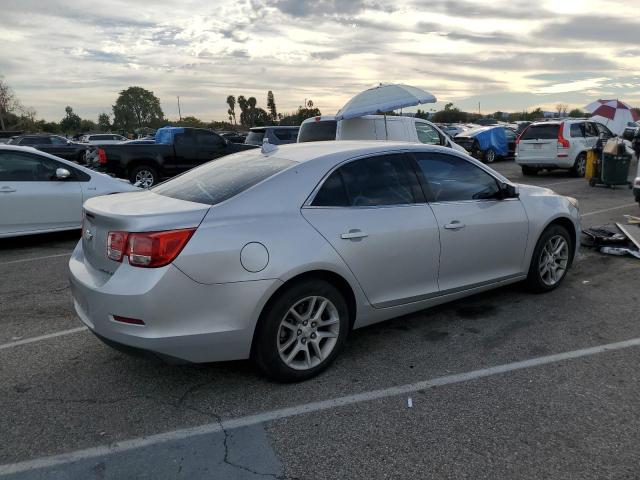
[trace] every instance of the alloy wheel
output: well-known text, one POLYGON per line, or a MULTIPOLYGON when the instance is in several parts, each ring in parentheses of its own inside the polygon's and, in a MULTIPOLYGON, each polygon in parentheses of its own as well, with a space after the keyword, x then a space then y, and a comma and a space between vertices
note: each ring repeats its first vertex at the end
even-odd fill
POLYGON ((494 150, 490 149, 486 152, 485 159, 487 164, 488 163, 492 163, 495 161, 496 155, 494 150))
POLYGON ((278 330, 277 347, 281 360, 289 367, 296 370, 307 370, 315 367, 323 362, 330 354, 336 346, 340 331, 339 313, 334 304, 327 298, 320 296, 310 296, 297 301, 287 312, 281 321, 278 330))
POLYGON ((569 246, 565 238, 560 235, 555 235, 548 240, 541 252, 539 260, 538 269, 542 282, 549 286, 554 286, 562 279, 566 272, 569 259, 569 246))
POLYGON ((135 178, 135 184, 143 188, 147 188, 151 187, 154 183, 154 177, 152 171, 146 170, 140 170, 136 173, 135 178))
POLYGON ((579 177, 584 177, 586 173, 586 157, 582 156, 579 156, 576 162, 576 171, 579 177))

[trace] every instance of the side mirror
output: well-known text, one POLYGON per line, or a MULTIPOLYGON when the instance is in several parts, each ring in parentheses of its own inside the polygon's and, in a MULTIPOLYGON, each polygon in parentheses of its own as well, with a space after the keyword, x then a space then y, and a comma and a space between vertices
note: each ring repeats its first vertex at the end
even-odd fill
POLYGON ((504 183, 503 182, 500 186, 502 194, 503 199, 515 198, 519 198, 519 194, 516 187, 512 185, 504 183))
POLYGON ((64 180, 70 177, 71 175, 70 171, 68 169, 64 168, 57 168, 55 174, 55 178, 58 180, 64 180))

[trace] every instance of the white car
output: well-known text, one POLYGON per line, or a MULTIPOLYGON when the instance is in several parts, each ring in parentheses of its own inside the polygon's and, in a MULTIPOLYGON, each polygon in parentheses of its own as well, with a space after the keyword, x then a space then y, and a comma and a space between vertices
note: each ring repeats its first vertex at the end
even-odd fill
POLYGON ((0 145, 0 238, 27 235, 47 232, 80 229, 82 221, 82 205, 86 199, 97 196, 121 192, 140 191, 129 183, 83 167, 74 163, 29 147, 0 145))
POLYGON ((581 177, 585 175, 586 167, 586 153, 596 145, 598 139, 606 140, 615 136, 607 127, 596 122, 584 120, 565 120, 565 121, 534 122, 526 128, 518 138, 516 148, 516 161, 521 167, 524 175, 535 175, 540 169, 564 169, 569 170, 575 175, 581 177))
POLYGON ((95 145, 119 144, 128 139, 118 134, 91 134, 89 135, 84 135, 80 140, 81 143, 85 143, 95 145))
POLYGON ((298 143, 317 141, 344 140, 377 140, 400 141, 448 147, 463 153, 468 153, 465 149, 454 142, 438 127, 429 121, 414 117, 373 115, 367 115, 345 120, 337 121, 333 115, 311 117, 302 122, 298 135, 298 143))

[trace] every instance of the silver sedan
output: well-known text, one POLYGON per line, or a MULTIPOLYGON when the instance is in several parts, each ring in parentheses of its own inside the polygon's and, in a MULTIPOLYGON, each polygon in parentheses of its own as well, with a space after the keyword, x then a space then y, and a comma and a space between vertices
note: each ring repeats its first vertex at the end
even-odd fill
POLYGON ((342 141, 299 144, 238 153, 208 163, 146 191, 91 199, 85 203, 83 236, 70 261, 71 282, 77 315, 100 339, 117 348, 143 350, 169 360, 204 362, 252 358, 263 373, 280 381, 299 381, 317 374, 335 358, 351 330, 514 282, 526 281, 534 292, 550 291, 562 283, 575 255, 579 225, 578 201, 543 188, 513 184, 496 172, 463 153, 439 147, 407 143, 342 141))

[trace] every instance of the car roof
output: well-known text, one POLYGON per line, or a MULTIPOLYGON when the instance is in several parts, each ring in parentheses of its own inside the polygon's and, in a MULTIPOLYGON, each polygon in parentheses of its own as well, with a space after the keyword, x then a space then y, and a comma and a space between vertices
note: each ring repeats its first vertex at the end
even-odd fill
POLYGON ((269 129, 273 130, 292 129, 299 129, 299 126, 263 126, 259 127, 254 127, 250 128, 250 131, 260 131, 269 129))

